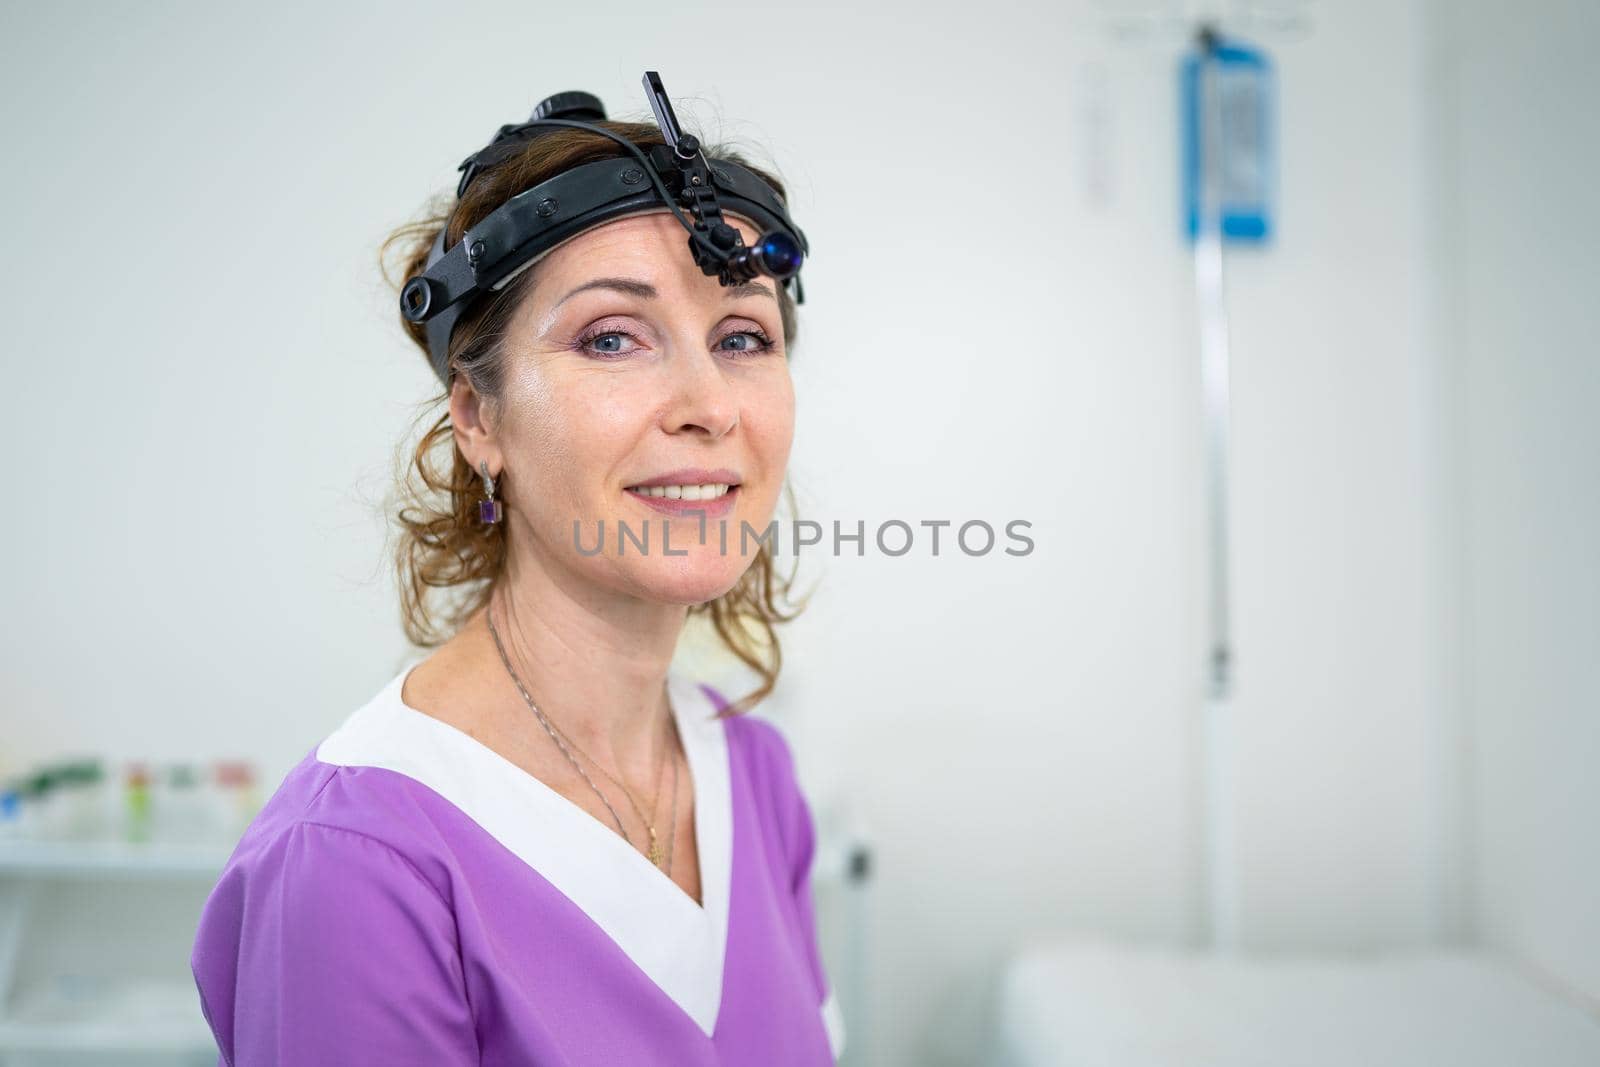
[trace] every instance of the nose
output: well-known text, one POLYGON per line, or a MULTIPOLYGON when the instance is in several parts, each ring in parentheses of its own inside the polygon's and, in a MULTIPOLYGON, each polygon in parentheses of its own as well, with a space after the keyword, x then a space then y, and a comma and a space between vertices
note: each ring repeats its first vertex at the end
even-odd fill
POLYGON ((737 385, 716 353, 708 349, 704 336, 686 329, 675 332, 670 359, 665 361, 668 400, 663 413, 663 429, 670 433, 702 433, 713 439, 723 437, 738 424, 740 409, 737 385))

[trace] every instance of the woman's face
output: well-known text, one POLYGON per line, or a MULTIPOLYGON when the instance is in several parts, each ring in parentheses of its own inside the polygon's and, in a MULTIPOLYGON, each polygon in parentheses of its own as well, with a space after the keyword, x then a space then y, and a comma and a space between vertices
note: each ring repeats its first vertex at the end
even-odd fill
MULTIPOLYGON (((692 262, 683 225, 665 210, 611 221, 567 241, 532 266, 532 289, 513 317, 506 340, 504 394, 493 430, 504 462, 506 506, 528 531, 540 561, 633 596, 661 602, 693 604, 716 598, 734 585, 758 552, 785 476, 793 432, 794 398, 774 279, 761 277, 743 286, 724 287, 692 262)), ((749 245, 758 237, 748 222, 730 217, 749 245)))

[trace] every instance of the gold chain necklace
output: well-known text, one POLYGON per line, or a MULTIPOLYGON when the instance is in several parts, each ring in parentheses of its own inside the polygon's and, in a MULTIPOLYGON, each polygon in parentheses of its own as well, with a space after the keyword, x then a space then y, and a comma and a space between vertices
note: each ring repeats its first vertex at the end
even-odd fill
MULTIPOLYGON (((656 815, 659 808, 659 794, 670 747, 670 737, 663 747, 662 758, 659 762, 655 788, 653 793, 650 817, 645 818, 631 790, 623 783, 608 772, 605 767, 591 757, 557 726, 556 731, 582 755, 597 767, 606 777, 623 790, 640 821, 644 823, 650 835, 649 859, 656 867, 661 867, 664 856, 655 825, 656 815)), ((676 763, 674 759, 674 779, 676 775, 676 763)))
POLYGON ((665 871, 670 880, 675 850, 676 828, 677 824, 676 815, 676 803, 678 792, 678 762, 675 752, 672 764, 673 773, 672 778, 672 794, 670 822, 671 832, 669 836, 667 859, 665 871))
MULTIPOLYGON (((662 854, 657 832, 653 822, 659 803, 659 790, 662 769, 658 768, 656 794, 653 801, 651 819, 645 819, 631 791, 608 772, 553 724, 535 704, 512 665, 493 621, 492 602, 484 614, 501 660, 525 701, 566 757, 607 808, 625 841, 632 847, 632 841, 615 809, 566 746, 570 744, 622 789, 636 813, 649 832, 651 841, 648 853, 651 862, 660 869, 662 854)), ((676 824, 676 760, 674 759, 674 791, 672 813, 674 832, 676 824)), ((662 766, 671 747, 670 743, 663 746, 662 766)), ((667 869, 670 873, 670 855, 667 869)))

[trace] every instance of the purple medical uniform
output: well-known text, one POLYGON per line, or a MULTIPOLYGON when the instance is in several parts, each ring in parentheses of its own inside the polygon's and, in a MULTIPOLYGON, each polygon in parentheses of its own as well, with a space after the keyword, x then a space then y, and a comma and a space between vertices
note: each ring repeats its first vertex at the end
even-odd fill
POLYGON ((773 724, 750 716, 713 717, 726 703, 714 689, 669 673, 668 692, 692 777, 702 900, 699 905, 612 828, 464 732, 401 702, 410 664, 293 768, 239 842, 204 908, 190 961, 204 1012, 228 1067, 341 1065, 531 1067, 833 1064, 843 1047, 845 1028, 818 951, 811 882, 815 827, 785 740, 773 724))

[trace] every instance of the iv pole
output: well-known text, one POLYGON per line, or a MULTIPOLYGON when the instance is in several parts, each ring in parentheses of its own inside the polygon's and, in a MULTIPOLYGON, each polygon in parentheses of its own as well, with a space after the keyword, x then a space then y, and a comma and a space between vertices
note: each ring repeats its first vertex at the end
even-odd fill
POLYGON ((1201 889, 1203 904, 1202 946, 1227 953, 1237 946, 1237 897, 1232 784, 1232 732, 1233 654, 1230 621, 1228 529, 1229 342, 1225 295, 1221 190, 1222 114, 1214 72, 1218 35, 1208 23, 1198 30, 1196 153, 1199 197, 1194 251, 1201 362, 1209 536, 1208 683, 1201 728, 1202 864, 1201 889))

